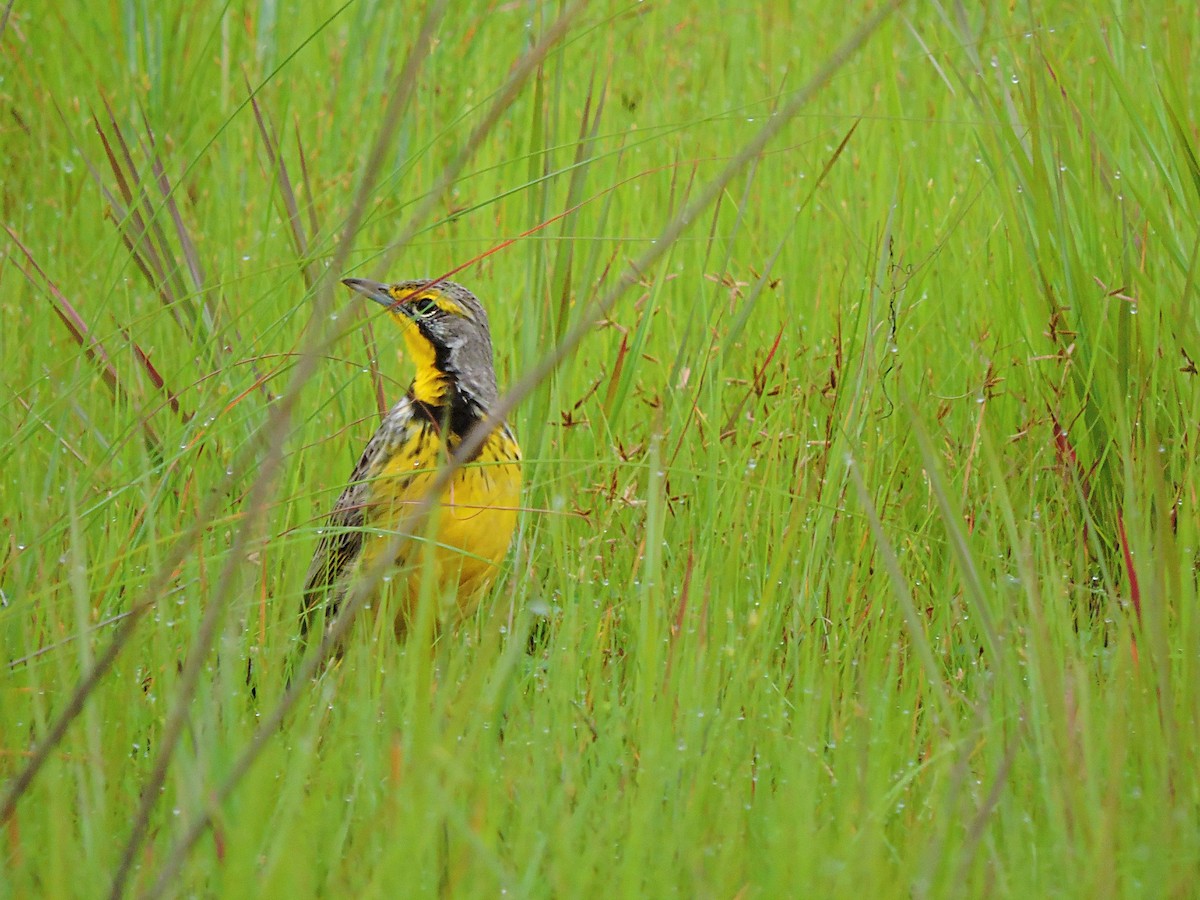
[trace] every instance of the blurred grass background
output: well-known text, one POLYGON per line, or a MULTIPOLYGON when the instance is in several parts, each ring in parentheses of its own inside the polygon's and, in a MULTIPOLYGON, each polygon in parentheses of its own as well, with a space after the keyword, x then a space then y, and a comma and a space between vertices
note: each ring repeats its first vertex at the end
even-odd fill
POLYGON ((10 5, 2 34, 3 186, 0 620, 0 771, 8 790, 0 886, 5 896, 91 896, 111 890, 125 854, 133 864, 116 893, 252 895, 1190 896, 1200 858, 1200 624, 1197 620, 1198 214, 1196 11, 1190 3, 902 6, 669 247, 652 243, 876 5, 766 3, 742 10, 662 2, 584 4, 481 138, 470 137, 565 7, 531 2, 453 4, 441 19, 377 173, 368 159, 428 11, 373 3, 220 5, 128 2, 10 5), (375 425, 410 377, 388 324, 325 279, 349 275, 394 280, 456 271, 489 307, 501 384, 514 383, 648 250, 665 251, 513 418, 526 455, 526 514, 488 610, 434 644, 397 644, 366 615, 343 664, 306 690, 225 801, 213 799, 283 690, 303 575, 321 523, 375 425), (13 787, 81 681, 138 604, 153 602, 26 789, 13 787), (322 354, 290 417, 277 416, 307 341, 322 354), (130 840, 156 763, 167 767, 142 839, 130 840), (279 478, 263 477, 272 440, 284 448, 279 478), (190 651, 202 676, 193 698, 183 668, 190 651), (171 714, 183 724, 178 749, 163 743, 171 714), (217 603, 213 652, 198 638, 217 603), (395 243, 424 203, 413 240, 395 243), (212 825, 189 847, 188 826, 212 825))

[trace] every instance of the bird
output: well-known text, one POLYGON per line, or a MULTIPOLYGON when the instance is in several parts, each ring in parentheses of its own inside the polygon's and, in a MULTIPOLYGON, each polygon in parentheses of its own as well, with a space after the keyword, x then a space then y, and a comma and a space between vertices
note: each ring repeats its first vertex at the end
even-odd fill
POLYGON ((386 308, 390 319, 400 326, 407 353, 417 370, 407 392, 391 407, 367 445, 322 530, 304 581, 300 639, 303 645, 320 615, 328 629, 354 580, 396 546, 395 533, 466 436, 481 420, 495 423, 477 451, 453 475, 430 512, 430 526, 403 543, 391 564, 409 569, 392 626, 398 640, 403 639, 416 610, 422 573, 432 571, 438 596, 454 598, 444 613, 456 621, 472 615, 507 553, 517 521, 522 479, 520 447, 508 423, 489 417, 498 399, 489 322, 483 305, 469 289, 453 281, 424 279, 387 283, 348 277, 342 284, 386 308), (422 566, 424 544, 434 541, 432 565, 422 566))

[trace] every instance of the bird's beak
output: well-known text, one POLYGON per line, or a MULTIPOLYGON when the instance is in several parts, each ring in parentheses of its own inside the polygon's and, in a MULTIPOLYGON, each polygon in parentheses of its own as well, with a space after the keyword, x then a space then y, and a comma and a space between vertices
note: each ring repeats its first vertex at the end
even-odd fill
POLYGON ((342 283, 353 290, 378 303, 390 309, 397 306, 397 301, 389 292, 389 286, 383 283, 365 279, 347 278, 342 283))

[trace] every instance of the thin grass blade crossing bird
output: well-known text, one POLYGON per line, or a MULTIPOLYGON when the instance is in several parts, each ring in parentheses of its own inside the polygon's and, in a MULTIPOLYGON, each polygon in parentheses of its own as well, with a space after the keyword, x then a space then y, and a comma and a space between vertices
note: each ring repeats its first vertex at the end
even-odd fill
MULTIPOLYGON (((415 280, 389 284, 360 279, 345 279, 343 284, 387 308, 391 319, 401 326, 408 354, 417 368, 407 394, 390 409, 364 451, 323 530, 305 579, 301 624, 302 642, 322 613, 326 626, 333 620, 349 586, 385 552, 412 505, 420 501, 437 472, 476 423, 484 419, 498 398, 488 317, 478 299, 466 287, 450 281, 415 280)), ((424 536, 435 542, 433 567, 438 595, 454 590, 456 618, 470 616, 506 553, 516 524, 522 477, 520 447, 506 422, 490 433, 475 456, 454 474, 432 514, 432 531, 405 543, 394 563, 401 567, 421 559, 424 536)), ((415 568, 401 591, 394 626, 399 639, 415 611, 420 584, 415 568)))

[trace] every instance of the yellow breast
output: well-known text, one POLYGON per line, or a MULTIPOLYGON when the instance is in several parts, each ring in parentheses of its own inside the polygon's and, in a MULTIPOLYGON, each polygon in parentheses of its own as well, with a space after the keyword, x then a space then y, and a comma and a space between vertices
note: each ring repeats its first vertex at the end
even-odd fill
MULTIPOLYGON (((398 592, 401 608, 397 611, 396 632, 401 635, 421 593, 422 573, 436 579, 434 587, 441 600, 451 599, 458 618, 472 614, 483 591, 492 581, 509 546, 516 523, 522 482, 519 449, 506 429, 489 436, 477 459, 459 469, 443 492, 424 533, 407 542, 394 562, 409 569, 404 590, 398 592), (428 543, 432 542, 433 564, 422 568, 428 543)), ((447 454, 433 427, 423 430, 392 456, 376 479, 364 517, 366 530, 361 565, 367 567, 388 549, 395 531, 424 495, 447 454)))

